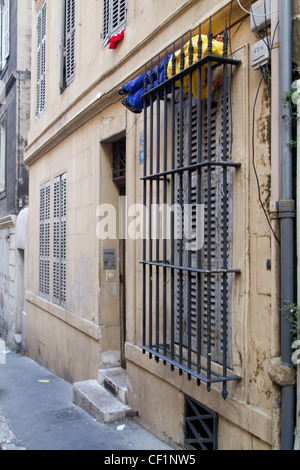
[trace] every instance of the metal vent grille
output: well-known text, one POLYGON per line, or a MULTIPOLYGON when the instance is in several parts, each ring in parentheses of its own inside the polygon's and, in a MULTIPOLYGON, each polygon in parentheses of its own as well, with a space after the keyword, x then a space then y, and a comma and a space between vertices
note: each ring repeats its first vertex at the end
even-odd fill
POLYGON ((195 450, 217 450, 218 444, 218 417, 216 413, 188 396, 185 396, 185 448, 195 450))

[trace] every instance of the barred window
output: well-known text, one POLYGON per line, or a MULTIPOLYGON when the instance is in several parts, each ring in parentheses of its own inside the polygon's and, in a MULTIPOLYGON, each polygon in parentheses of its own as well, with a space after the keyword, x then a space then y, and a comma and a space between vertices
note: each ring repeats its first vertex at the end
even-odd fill
POLYGON ((50 182, 46 182, 40 186, 40 222, 39 245, 39 295, 49 301, 50 287, 50 182))
MULTIPOLYGON (((200 175, 196 170, 192 171, 189 185, 187 172, 175 175, 175 181, 176 203, 187 204, 191 204, 191 234, 196 234, 197 216, 197 186, 201 186, 200 195, 204 210, 203 227, 203 245, 201 249, 202 261, 202 267, 207 269, 209 254, 207 244, 211 244, 211 268, 217 270, 223 268, 223 257, 224 257, 222 236, 223 214, 223 170, 221 166, 212 166, 208 176, 208 168, 204 167, 200 175), (211 224, 208 228, 208 177, 210 177, 210 214, 211 224)), ((201 273, 199 280, 203 294, 198 307, 201 312, 206 312, 210 303, 210 324, 206 314, 201 315, 201 324, 199 328, 201 332, 200 342, 203 356, 207 354, 209 340, 212 361, 223 365, 223 347, 222 320, 220 313, 223 309, 223 285, 220 274, 211 277, 210 284, 210 302, 208 297, 208 277, 206 273, 201 273)), ((190 310, 190 339, 192 351, 197 351, 197 272, 175 272, 176 326, 176 334, 175 338, 177 343, 181 340, 184 347, 188 347, 189 323, 186 313, 190 310), (188 296, 186 291, 190 289, 190 308, 187 303, 188 296)), ((223 87, 216 89, 213 95, 211 105, 210 133, 211 161, 216 163, 223 154, 223 141, 220 137, 223 131, 223 87)), ((183 225, 181 229, 182 240, 176 240, 175 262, 178 266, 181 255, 184 264, 188 266, 188 258, 190 253, 192 267, 197 268, 197 259, 196 240, 188 240, 183 225), (191 241, 191 246, 189 250, 185 248, 191 241)), ((232 265, 232 239, 233 235, 232 216, 232 172, 228 172, 226 206, 227 265, 232 265)), ((227 345, 227 365, 232 367, 231 340, 231 291, 232 277, 227 277, 226 283, 227 321, 228 326, 227 345)), ((191 165, 197 165, 197 109, 196 102, 193 98, 192 106, 191 139, 191 165)), ((187 137, 188 119, 188 100, 184 99, 182 119, 183 129, 182 163, 184 167, 188 167, 188 141, 187 137)), ((202 158, 206 161, 208 149, 207 103, 201 102, 203 121, 201 126, 202 158)), ((179 167, 180 129, 179 102, 176 106, 176 147, 177 167, 179 167)), ((229 142, 230 136, 230 129, 228 123, 225 130, 229 142)))
POLYGON ((67 214, 67 175, 64 174, 54 179, 53 190, 53 302, 64 307, 66 306, 66 236, 67 214))
POLYGON ((232 266, 233 231, 232 218, 232 203, 233 173, 240 165, 234 162, 231 149, 228 66, 239 62, 227 56, 228 38, 225 24, 222 47, 214 40, 210 24, 208 36, 203 36, 199 25, 199 34, 185 42, 182 38, 180 51, 168 50, 161 56, 166 58, 162 71, 160 58, 151 61, 150 71, 145 65, 144 108, 144 173, 143 177, 145 214, 144 223, 143 258, 143 351, 183 373, 196 378, 198 385, 203 381, 210 391, 212 383, 222 382, 222 397, 227 398, 227 381, 240 379, 232 373, 231 332, 231 293, 233 276, 241 271, 232 266), (170 238, 164 235, 163 222, 154 215, 160 204, 169 205, 172 209, 168 218, 170 238), (217 68, 222 77, 220 88, 213 87, 213 72, 217 68), (152 63, 157 63, 154 74, 152 63))
POLYGON ((111 36, 119 32, 126 24, 126 19, 127 15, 126 11, 127 7, 127 0, 103 0, 103 10, 102 19, 103 23, 102 40, 102 44, 104 48, 106 46, 111 36))
POLYGON ((46 76, 46 10, 47 4, 45 0, 38 14, 37 21, 37 85, 36 108, 36 117, 39 117, 43 113, 45 105, 45 98, 46 76))

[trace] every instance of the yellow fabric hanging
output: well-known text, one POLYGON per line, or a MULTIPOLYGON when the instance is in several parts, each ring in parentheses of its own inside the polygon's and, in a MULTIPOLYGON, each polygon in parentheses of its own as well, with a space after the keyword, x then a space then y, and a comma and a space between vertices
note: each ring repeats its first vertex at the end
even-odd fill
MULTIPOLYGON (((219 57, 223 57, 223 42, 216 40, 212 40, 212 54, 219 57)), ((198 70, 195 70, 192 75, 192 91, 193 95, 197 100, 198 90, 197 80, 198 74, 198 70)), ((198 61, 198 36, 194 36, 192 39, 193 51, 193 63, 198 61)), ((190 40, 184 46, 183 50, 184 54, 184 70, 189 66, 189 50, 190 40)), ((201 97, 202 99, 207 98, 207 72, 204 77, 202 75, 201 97)), ((206 56, 208 52, 208 39, 206 35, 201 35, 202 43, 202 57, 206 56)), ((177 50, 175 53, 175 72, 176 74, 180 72, 180 58, 181 50, 177 50)), ((172 78, 172 67, 173 55, 168 64, 167 74, 168 78, 172 78)), ((188 76, 183 77, 183 91, 188 93, 188 76)), ((176 88, 180 86, 180 83, 178 80, 175 84, 176 88)), ((207 70, 207 63, 202 69, 207 70)), ((212 92, 215 90, 212 84, 212 92)))

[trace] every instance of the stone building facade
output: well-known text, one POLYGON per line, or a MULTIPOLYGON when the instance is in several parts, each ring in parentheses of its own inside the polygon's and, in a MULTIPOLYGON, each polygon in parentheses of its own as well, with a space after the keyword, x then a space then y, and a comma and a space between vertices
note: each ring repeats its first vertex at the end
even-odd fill
MULTIPOLYGON (((280 357, 278 212, 279 172, 277 145, 279 118, 277 113, 279 62, 278 51, 278 4, 272 1, 271 21, 256 34, 247 11, 250 2, 215 1, 175 0, 171 2, 131 0, 89 2, 88 9, 82 1, 37 0, 32 4, 32 76, 30 132, 24 160, 29 167, 29 250, 26 301, 27 320, 26 349, 30 356, 71 382, 84 381, 96 378, 99 370, 123 367, 126 371, 128 383, 128 403, 139 412, 139 422, 162 439, 183 447, 199 448, 203 415, 209 414, 209 446, 220 449, 280 449, 281 385, 274 378, 274 358, 280 357), (177 149, 188 144, 188 128, 195 132, 189 113, 193 99, 185 89, 182 96, 179 75, 174 99, 170 92, 141 113, 133 113, 123 106, 118 89, 131 79, 154 68, 160 60, 189 43, 189 38, 200 34, 228 36, 228 67, 222 83, 228 76, 228 107, 224 115, 220 110, 225 97, 222 85, 201 101, 205 118, 200 131, 211 155, 223 154, 225 164, 183 163, 190 153, 177 149), (229 264, 196 268, 171 262, 171 240, 166 243, 167 257, 161 243, 155 257, 144 252, 141 209, 152 195, 155 201, 170 198, 172 174, 191 173, 190 191, 198 187, 191 172, 201 166, 231 168, 227 195, 228 209, 224 214, 224 174, 207 170, 208 208, 217 207, 209 216, 210 239, 204 238, 203 256, 224 259, 224 240, 218 236, 225 233, 229 264), (195 345, 193 320, 205 332, 206 354, 195 345), (171 170, 172 141, 183 161, 171 170), (145 157, 158 157, 153 168, 144 173, 145 157), (188 272, 185 281, 172 281, 172 271, 188 272), (188 433, 190 418, 197 422, 195 442, 188 433), (206 276, 202 290, 195 285, 197 274, 206 276), (145 284, 144 266, 152 266, 152 273, 145 284), (202 358, 201 372, 192 366, 202 358), (200 322, 198 311, 201 303, 204 314, 200 322), (157 268, 166 270, 167 274, 155 274, 157 268), (167 171, 161 175, 165 156, 167 171), (203 300, 195 301, 197 291, 203 300), (149 279, 157 284, 150 289, 149 279), (271 36, 270 46, 264 39, 271 36)), ((207 64, 209 70, 217 64, 223 71, 226 60, 207 64)), ((177 179, 174 186, 182 195, 183 182, 177 179)), ((208 212, 204 207, 204 225, 208 212)))
POLYGON ((27 137, 29 126, 30 100, 31 27, 31 5, 25 1, 6 0, 1 3, 1 70, 0 74, 1 90, 0 118, 1 122, 0 179, 0 324, 0 335, 11 343, 15 341, 17 335, 18 348, 25 345, 25 326, 26 322, 25 303, 27 245, 28 168, 24 163, 24 150, 27 144, 27 137))

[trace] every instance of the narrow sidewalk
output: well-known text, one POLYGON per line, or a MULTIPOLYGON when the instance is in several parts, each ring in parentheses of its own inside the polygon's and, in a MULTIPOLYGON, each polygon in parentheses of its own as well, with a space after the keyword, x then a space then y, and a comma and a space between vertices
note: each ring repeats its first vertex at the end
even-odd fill
POLYGON ((0 449, 5 450, 113 450, 117 451, 144 450, 150 450, 169 451, 174 449, 156 438, 132 420, 110 424, 102 424, 72 402, 72 385, 39 365, 26 356, 18 355, 14 352, 6 352, 6 364, 0 364, 0 449))

